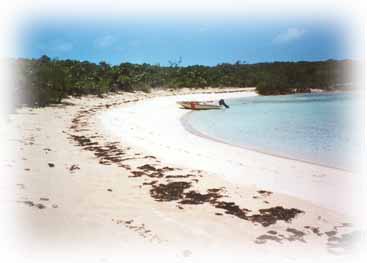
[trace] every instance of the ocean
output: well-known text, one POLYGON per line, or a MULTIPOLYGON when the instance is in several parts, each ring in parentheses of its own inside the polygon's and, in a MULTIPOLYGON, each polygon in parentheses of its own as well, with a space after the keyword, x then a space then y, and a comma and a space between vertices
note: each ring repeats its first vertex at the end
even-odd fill
POLYGON ((226 100, 230 107, 230 109, 202 111, 193 111, 186 116, 186 122, 196 132, 219 141, 245 148, 279 156, 313 163, 340 169, 353 171, 362 159, 363 141, 362 137, 364 125, 356 115, 358 99, 354 93, 318 93, 277 96, 260 96, 226 100))

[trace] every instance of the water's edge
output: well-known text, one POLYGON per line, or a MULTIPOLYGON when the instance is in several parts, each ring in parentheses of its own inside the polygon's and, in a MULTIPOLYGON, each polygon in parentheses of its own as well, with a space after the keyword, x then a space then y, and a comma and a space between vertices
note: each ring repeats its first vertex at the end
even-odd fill
POLYGON ((352 171, 347 169, 339 168, 341 167, 336 167, 322 163, 313 162, 311 161, 299 158, 294 158, 290 156, 283 155, 274 153, 273 152, 258 148, 247 146, 239 145, 232 143, 226 141, 203 133, 192 126, 189 121, 189 118, 193 111, 189 111, 180 118, 180 121, 185 130, 194 135, 203 138, 224 144, 234 147, 235 147, 255 152, 272 156, 289 160, 296 161, 313 165, 337 170, 345 172, 354 172, 352 171))

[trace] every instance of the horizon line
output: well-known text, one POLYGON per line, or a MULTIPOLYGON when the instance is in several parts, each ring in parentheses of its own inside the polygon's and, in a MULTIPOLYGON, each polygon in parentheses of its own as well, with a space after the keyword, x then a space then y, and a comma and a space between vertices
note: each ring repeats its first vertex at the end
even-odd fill
MULTIPOLYGON (((265 64, 276 63, 298 63, 307 62, 305 63, 320 62, 335 61, 339 62, 344 61, 353 61, 358 62, 358 59, 352 58, 326 58, 328 59, 310 60, 281 60, 250 62, 243 60, 239 59, 233 62, 220 62, 216 64, 192 64, 180 65, 181 63, 178 64, 177 67, 203 66, 209 67, 213 67, 225 64, 236 65, 234 64, 247 65, 265 64)), ((46 56, 52 60, 64 61, 68 60, 82 62, 87 62, 97 64, 97 65, 103 62, 112 66, 118 66, 125 63, 130 64, 141 65, 148 64, 146 65, 157 66, 170 67, 170 62, 175 64, 179 62, 175 60, 169 60, 165 63, 155 62, 157 63, 140 62, 122 61, 119 63, 110 63, 105 60, 101 60, 97 62, 89 60, 85 60, 73 58, 67 58, 51 57, 45 54, 37 58, 33 57, 8 57, 8 59, 21 60, 21 59, 30 60, 37 60, 45 56, 46 56)), ((181 56, 179 56, 180 61, 181 56)))

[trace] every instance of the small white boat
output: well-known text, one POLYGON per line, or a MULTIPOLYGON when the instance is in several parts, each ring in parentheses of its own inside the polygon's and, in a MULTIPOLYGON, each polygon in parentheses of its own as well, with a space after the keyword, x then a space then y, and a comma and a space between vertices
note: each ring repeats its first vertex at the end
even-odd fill
POLYGON ((212 101, 178 101, 177 104, 179 104, 182 108, 186 109, 195 110, 206 110, 217 109, 221 109, 222 107, 222 106, 212 101))

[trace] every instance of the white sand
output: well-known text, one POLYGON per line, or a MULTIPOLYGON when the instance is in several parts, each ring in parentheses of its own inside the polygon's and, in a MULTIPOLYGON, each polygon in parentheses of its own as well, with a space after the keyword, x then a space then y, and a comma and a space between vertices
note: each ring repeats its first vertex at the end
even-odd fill
POLYGON ((173 96, 155 98, 140 102, 130 106, 114 109, 99 116, 106 130, 115 135, 119 136, 122 141, 145 152, 155 155, 165 162, 180 167, 204 170, 234 183, 248 186, 252 185, 273 191, 286 194, 310 201, 317 205, 343 213, 353 214, 353 208, 350 204, 356 193, 355 187, 356 177, 350 173, 343 171, 299 161, 282 158, 237 147, 211 140, 191 134, 184 128, 180 120, 188 111, 178 107, 175 101, 186 100, 214 100, 251 96, 256 96, 256 92, 243 92, 239 93, 213 94, 204 94, 173 96))
MULTIPOLYGON (((287 261, 308 262, 310 258, 336 260, 345 256, 334 257, 334 253, 350 253, 342 247, 333 248, 329 246, 327 232, 337 230, 338 237, 359 228, 354 226, 341 226, 345 222, 352 222, 347 217, 293 196, 293 191, 288 195, 281 194, 287 185, 294 186, 295 182, 286 183, 282 176, 289 178, 292 170, 299 171, 306 182, 307 173, 304 169, 327 172, 336 177, 340 172, 256 153, 218 143, 192 135, 181 126, 179 118, 185 112, 176 108, 173 97, 155 98, 121 107, 110 105, 124 101, 170 94, 168 92, 158 92, 153 94, 131 93, 114 94, 105 98, 88 97, 68 100, 75 105, 33 109, 25 108, 10 116, 0 130, 6 149, 13 149, 14 154, 2 151, 0 162, 2 181, 0 189, 0 207, 2 214, 0 253, 7 256, 7 262, 122 262, 126 260, 158 262, 229 262, 245 258, 257 262, 256 258, 262 262, 268 259, 287 261), (259 210, 280 206, 287 209, 296 208, 304 211, 288 222, 279 220, 266 227, 230 214, 208 202, 195 205, 182 205, 175 201, 159 202, 154 199, 151 192, 153 180, 159 180, 157 184, 168 184, 171 180, 189 182, 193 185, 189 190, 205 193, 212 188, 223 188, 221 201, 232 202, 241 208, 251 210, 248 215, 259 214, 259 210), (70 135, 90 138, 101 149, 118 138, 122 142, 116 146, 124 152, 121 158, 127 158, 122 163, 128 166, 131 170, 119 166, 120 162, 103 164, 103 158, 96 156, 96 152, 77 145, 70 135), (186 168, 167 172, 163 178, 133 177, 132 171, 139 171, 138 166, 149 164, 158 168, 166 166, 186 168), (269 240, 263 244, 256 244, 257 238, 274 230, 281 239, 281 243, 269 240), (180 175, 195 174, 197 182, 190 178, 167 179, 168 175, 180 175), (295 229, 304 233, 303 241, 292 239, 293 234, 289 230, 295 229), (264 187, 276 193, 263 195, 256 192, 264 187), (318 235, 306 226, 312 226, 321 231, 318 235), (145 158, 150 152, 160 160, 145 158), (70 172, 72 165, 77 165, 79 169, 70 172), (201 168, 210 173, 191 170, 201 168), (43 205, 43 209, 38 208, 39 203, 43 205), (51 168, 48 163, 55 164, 51 168)), ((215 98, 219 95, 199 95, 204 98, 215 98)), ((219 97, 239 96, 243 94, 226 94, 219 97)), ((324 178, 315 178, 310 181, 324 180, 324 178)))

